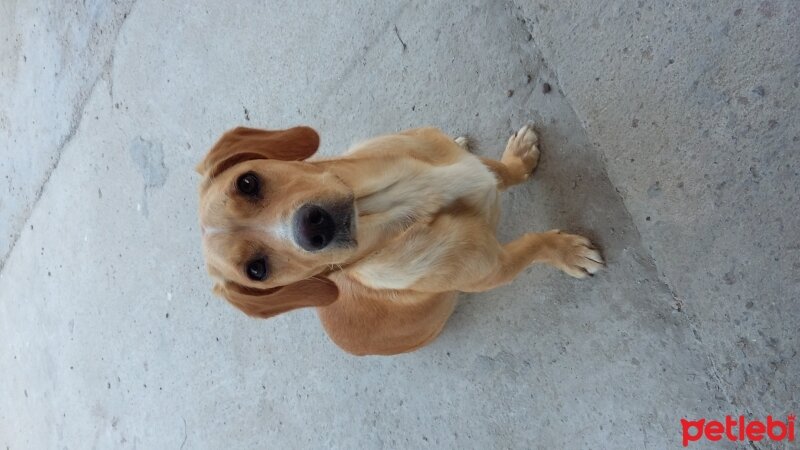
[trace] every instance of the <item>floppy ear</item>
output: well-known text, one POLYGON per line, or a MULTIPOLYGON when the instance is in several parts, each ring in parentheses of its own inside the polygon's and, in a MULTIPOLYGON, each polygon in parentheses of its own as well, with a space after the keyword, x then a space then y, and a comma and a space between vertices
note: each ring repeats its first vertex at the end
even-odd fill
POLYGON ((263 290, 251 288, 227 281, 214 287, 215 293, 226 298, 232 304, 250 316, 261 318, 268 318, 297 308, 326 306, 334 302, 338 297, 338 289, 334 283, 325 278, 310 278, 286 286, 263 290))
POLYGON ((252 128, 238 127, 228 131, 219 139, 195 170, 205 177, 213 177, 233 166, 244 161, 256 159, 275 159, 289 161, 303 160, 313 155, 319 147, 320 138, 316 131, 304 125, 284 130, 264 130, 252 128))

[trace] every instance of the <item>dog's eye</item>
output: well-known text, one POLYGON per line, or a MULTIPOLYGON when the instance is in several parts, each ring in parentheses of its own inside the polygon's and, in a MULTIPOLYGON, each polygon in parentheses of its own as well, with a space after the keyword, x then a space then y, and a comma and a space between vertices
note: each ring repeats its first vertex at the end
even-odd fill
POLYGON ((249 279, 256 281, 262 281, 266 279, 268 273, 267 266, 267 262, 265 257, 259 257, 248 262, 246 266, 246 273, 249 279))
POLYGON ((236 185, 237 189, 241 194, 252 197, 257 196, 260 192, 260 182, 259 178, 256 174, 251 172, 247 172, 239 177, 236 181, 236 185))

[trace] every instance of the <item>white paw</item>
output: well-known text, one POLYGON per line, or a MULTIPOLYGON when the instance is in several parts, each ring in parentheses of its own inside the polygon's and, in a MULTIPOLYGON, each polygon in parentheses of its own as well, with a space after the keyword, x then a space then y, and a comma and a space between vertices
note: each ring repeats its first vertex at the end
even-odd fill
POLYGON ((502 161, 508 165, 511 164, 515 165, 521 163, 522 168, 526 174, 530 174, 534 170, 538 163, 540 155, 540 151, 538 147, 538 135, 534 130, 532 125, 526 125, 510 137, 506 148, 502 157, 502 161))
POLYGON ((454 139, 455 143, 461 147, 465 150, 470 151, 471 142, 469 138, 465 136, 460 136, 454 139))
POLYGON ((554 262, 556 266, 569 275, 576 278, 584 278, 588 276, 592 276, 605 266, 603 259, 598 251, 588 239, 582 236, 563 233, 559 231, 554 231, 556 234, 554 241, 557 245, 557 252, 558 256, 554 262))

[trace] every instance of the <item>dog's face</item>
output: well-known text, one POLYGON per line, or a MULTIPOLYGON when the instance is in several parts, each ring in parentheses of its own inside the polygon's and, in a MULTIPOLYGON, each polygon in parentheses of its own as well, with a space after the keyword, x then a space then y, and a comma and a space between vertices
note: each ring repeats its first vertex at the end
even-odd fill
POLYGON ((304 161, 318 149, 319 138, 315 131, 305 126, 286 130, 274 131, 238 128, 225 133, 197 168, 204 177, 200 190, 200 220, 204 252, 209 273, 215 281, 215 290, 249 315, 267 317, 302 306, 319 306, 335 300, 335 285, 317 275, 327 272, 331 266, 344 262, 355 250, 355 214, 353 193, 341 180, 318 165, 304 161))

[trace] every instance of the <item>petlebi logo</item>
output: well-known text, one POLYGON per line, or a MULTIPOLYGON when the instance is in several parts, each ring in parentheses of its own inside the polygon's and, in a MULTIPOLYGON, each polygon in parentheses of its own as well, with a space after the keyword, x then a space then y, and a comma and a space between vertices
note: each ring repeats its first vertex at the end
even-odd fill
POLYGON ((708 420, 704 418, 693 420, 681 419, 682 431, 682 446, 687 447, 690 442, 695 442, 704 438, 713 442, 725 439, 732 441, 749 441, 756 442, 766 439, 778 442, 795 442, 795 425, 796 417, 790 413, 785 421, 775 419, 771 416, 767 416, 766 420, 748 420, 742 414, 737 418, 728 415, 723 422, 715 420, 708 420))

